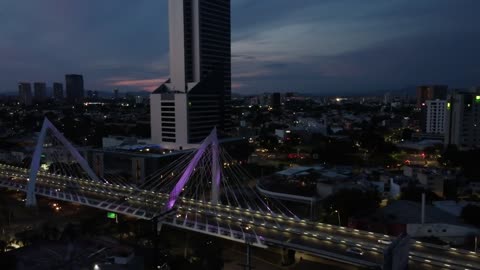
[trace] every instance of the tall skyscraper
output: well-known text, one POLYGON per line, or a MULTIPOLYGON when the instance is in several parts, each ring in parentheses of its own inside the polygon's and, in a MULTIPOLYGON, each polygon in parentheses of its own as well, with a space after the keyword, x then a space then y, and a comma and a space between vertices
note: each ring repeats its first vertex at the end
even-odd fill
POLYGON ((444 100, 440 100, 427 100, 426 103, 426 133, 430 134, 434 134, 443 135, 445 131, 446 116, 447 108, 447 102, 444 100))
POLYGON ((480 148, 480 89, 472 89, 472 91, 457 91, 448 97, 447 102, 447 115, 445 141, 445 145, 456 145, 459 149, 466 150, 476 148, 480 148))
POLYGON ((66 97, 68 102, 73 103, 78 103, 83 101, 84 95, 84 84, 83 77, 82 75, 72 74, 67 74, 66 77, 66 97))
POLYGON ((197 146, 216 126, 220 134, 226 134, 231 127, 231 59, 230 0, 169 0, 170 79, 153 92, 150 99, 151 107, 151 119, 152 141, 168 148, 188 148, 197 146))
POLYGON ((35 102, 40 103, 41 103, 45 102, 47 98, 47 94, 46 91, 47 91, 46 87, 46 83, 42 82, 35 82, 34 85, 34 98, 35 102))
POLYGON ((19 96, 19 102, 24 105, 27 106, 28 106, 32 105, 32 94, 31 83, 21 82, 19 84, 18 82, 19 96))
POLYGON ((64 96, 63 85, 64 84, 56 82, 54 83, 53 84, 53 96, 55 100, 63 100, 64 96))

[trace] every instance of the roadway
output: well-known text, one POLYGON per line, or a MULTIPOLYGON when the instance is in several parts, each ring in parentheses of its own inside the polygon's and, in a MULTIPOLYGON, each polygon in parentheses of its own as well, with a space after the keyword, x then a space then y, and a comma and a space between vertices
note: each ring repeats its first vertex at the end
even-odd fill
MULTIPOLYGON (((197 201, 181 197, 177 204, 176 214, 168 217, 163 222, 173 226, 231 239, 241 242, 249 241, 258 246, 267 245, 281 246, 302 251, 335 260, 342 261, 347 260, 350 264, 370 266, 382 264, 383 260, 383 253, 387 245, 379 243, 378 239, 394 239, 390 236, 304 220, 286 216, 222 205, 213 205, 208 202, 197 201), (363 255, 352 254, 346 251, 351 247, 358 247, 365 251, 363 255)), ((133 188, 94 182, 86 179, 74 179, 63 176, 40 173, 37 179, 37 194, 43 196, 85 204, 90 206, 147 219, 151 218, 164 208, 168 195, 144 190, 134 190, 133 188)), ((424 269, 428 266, 443 269, 480 269, 479 254, 463 250, 438 246, 412 240, 412 246, 410 251, 411 269, 424 269)), ((15 189, 24 190, 28 176, 28 170, 19 168, 0 165, 0 176, 4 177, 0 185, 15 189)))

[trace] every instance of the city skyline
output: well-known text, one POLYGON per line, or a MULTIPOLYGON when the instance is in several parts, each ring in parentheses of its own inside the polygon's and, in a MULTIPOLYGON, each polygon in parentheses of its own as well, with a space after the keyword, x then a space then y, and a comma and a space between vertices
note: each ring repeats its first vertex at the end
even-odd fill
MULTIPOLYGON (((452 87, 466 87, 478 85, 480 52, 474 49, 480 47, 479 26, 474 24, 476 7, 480 7, 480 3, 466 0, 459 5, 450 1, 426 1, 414 4, 397 1, 386 3, 377 1, 361 4, 350 1, 304 1, 300 3, 289 1, 276 1, 273 7, 269 1, 233 0, 232 6, 232 89, 234 93, 256 93, 266 91, 293 91, 323 94, 335 92, 356 93, 383 89, 388 90, 429 83, 446 84, 452 87)), ((59 3, 51 0, 40 3, 0 3, 0 14, 2 19, 0 49, 1 65, 0 92, 14 92, 19 81, 45 81, 49 84, 62 78, 66 73, 79 73, 85 76, 85 88, 109 91, 119 87, 122 91, 154 90, 168 78, 168 26, 166 1, 119 2, 113 7, 110 2, 59 3), (19 22, 18 14, 28 14, 19 22)))

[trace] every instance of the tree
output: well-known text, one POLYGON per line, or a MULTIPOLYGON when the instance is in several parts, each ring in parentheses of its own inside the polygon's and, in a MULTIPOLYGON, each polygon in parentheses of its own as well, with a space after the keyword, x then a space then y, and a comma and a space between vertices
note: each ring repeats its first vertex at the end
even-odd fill
POLYGON ((208 240, 205 242, 200 242, 194 243, 194 252, 201 260, 202 265, 201 269, 215 270, 219 270, 223 269, 224 264, 223 262, 222 245, 212 240, 208 240))
POLYGON ((316 154, 319 160, 324 162, 340 164, 348 164, 355 163, 354 155, 357 151, 354 146, 352 141, 343 141, 332 139, 326 139, 321 143, 317 142, 317 146, 312 147, 311 154, 316 154))
POLYGON ((6 241, 0 240, 0 253, 5 252, 6 249, 8 244, 7 243, 6 241))
POLYGON ((263 134, 259 136, 258 141, 260 142, 261 146, 266 148, 270 150, 274 150, 279 145, 278 140, 278 139, 275 135, 271 135, 263 134))
POLYGON ((467 223, 480 227, 480 207, 475 205, 469 204, 462 209, 461 216, 467 223))
POLYGON ((478 168, 478 156, 480 156, 480 151, 479 149, 467 151, 460 151, 454 146, 449 146, 445 151, 442 156, 439 162, 446 164, 446 166, 460 167, 463 171, 465 176, 469 178, 480 178, 480 171, 478 168))
POLYGON ((326 198, 323 203, 323 206, 326 211, 331 213, 334 211, 338 211, 341 217, 342 223, 344 223, 351 217, 355 215, 361 215, 370 214, 378 208, 381 201, 381 197, 379 193, 375 190, 368 191, 364 191, 359 189, 343 189, 326 198))
POLYGON ((406 128, 402 130, 402 134, 401 136, 403 140, 411 140, 412 138, 412 136, 414 132, 414 130, 407 128, 406 128))

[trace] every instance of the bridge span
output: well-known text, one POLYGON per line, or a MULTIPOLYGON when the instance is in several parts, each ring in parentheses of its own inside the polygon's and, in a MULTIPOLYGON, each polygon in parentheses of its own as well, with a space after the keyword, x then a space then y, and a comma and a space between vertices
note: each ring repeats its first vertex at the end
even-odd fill
MULTIPOLYGON (((108 179, 95 175, 88 164, 78 152, 46 118, 29 169, 0 163, 0 187, 26 192, 27 205, 35 205, 37 195, 148 220, 169 212, 158 222, 183 229, 226 239, 262 248, 273 246, 299 251, 341 262, 364 267, 378 267, 384 264, 384 253, 388 245, 383 243, 395 240, 392 236, 316 222, 300 218, 280 203, 273 203, 264 199, 255 187, 250 186, 252 178, 219 146, 215 130, 208 136, 197 150, 186 154, 171 164, 149 176, 145 182, 135 186, 114 177, 108 179), (74 162, 67 164, 58 160, 66 154, 50 151, 44 156, 44 147, 65 152, 74 162), (40 170, 42 164, 50 166, 49 170, 40 170), (352 252, 352 249, 362 249, 361 253, 352 252)), ((479 254, 471 251, 449 248, 412 240, 409 253, 410 269, 426 269, 430 268, 467 270, 480 269, 479 254)))

